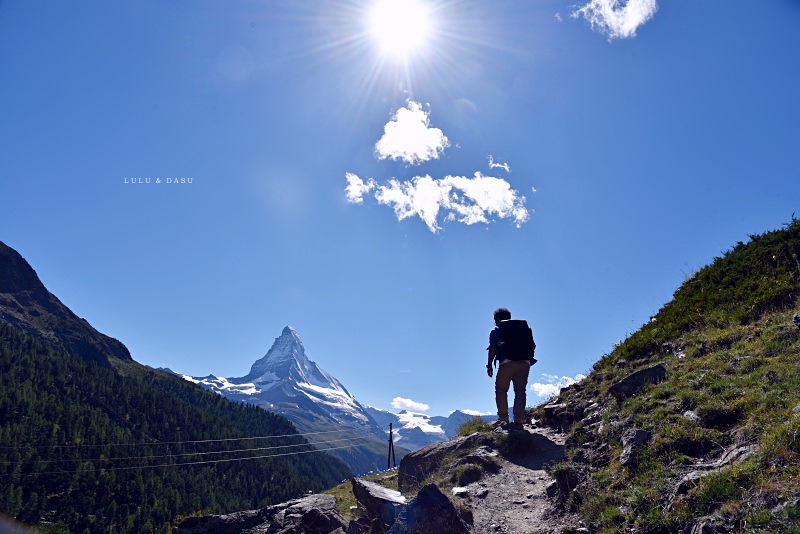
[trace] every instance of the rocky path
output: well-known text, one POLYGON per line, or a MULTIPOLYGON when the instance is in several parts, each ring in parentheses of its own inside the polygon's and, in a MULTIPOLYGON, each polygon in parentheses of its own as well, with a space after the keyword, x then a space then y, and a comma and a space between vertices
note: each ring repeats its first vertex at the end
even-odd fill
POLYGON ((564 526, 579 526, 574 518, 553 512, 551 501, 547 496, 546 489, 553 479, 544 469, 546 465, 561 460, 564 456, 564 436, 546 429, 526 427, 525 431, 517 431, 509 436, 510 440, 523 440, 533 443, 534 447, 524 447, 521 453, 504 458, 498 455, 494 457, 500 468, 497 472, 484 474, 478 481, 453 491, 452 502, 471 510, 473 518, 472 532, 477 534, 490 533, 524 534, 531 533, 561 533, 564 526))

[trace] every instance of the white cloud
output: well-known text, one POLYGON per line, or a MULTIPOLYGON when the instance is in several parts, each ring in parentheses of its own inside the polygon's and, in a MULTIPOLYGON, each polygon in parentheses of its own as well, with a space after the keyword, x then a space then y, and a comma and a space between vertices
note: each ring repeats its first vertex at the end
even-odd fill
POLYGON ((422 107, 420 103, 408 101, 407 107, 400 108, 385 126, 383 135, 374 147, 378 159, 402 160, 410 164, 417 164, 438 158, 441 152, 450 145, 448 139, 440 129, 430 127, 429 115, 422 107))
POLYGON ((346 175, 346 179, 348 183, 345 189, 346 197, 349 202, 358 204, 362 203, 364 194, 369 193, 375 186, 374 180, 369 179, 366 183, 356 175, 348 172, 346 175))
POLYGON ((637 29, 651 19, 658 9, 656 0, 591 0, 590 2, 572 13, 573 18, 583 17, 590 22, 592 28, 596 28, 602 33, 607 34, 610 39, 635 37, 637 29))
POLYGON ((563 388, 580 381, 586 377, 582 374, 578 374, 574 377, 552 375, 548 374, 542 374, 543 382, 535 382, 531 385, 531 389, 541 398, 545 398, 557 395, 560 391, 563 388))
MULTIPOLYGON (((428 175, 418 175, 409 180, 402 181, 393 178, 381 184, 370 178, 363 180, 354 173, 347 172, 345 194, 348 202, 361 205, 368 194, 372 194, 377 202, 392 208, 399 221, 417 215, 433 234, 441 230, 441 222, 457 221, 468 225, 491 222, 495 218, 512 219, 518 228, 529 219, 530 214, 525 205, 525 198, 504 179, 475 172, 473 177, 459 176, 447 176, 437 180, 428 175)), ((377 159, 400 159, 408 163, 420 163, 438 158, 440 153, 451 144, 441 130, 430 127, 429 116, 420 103, 409 100, 406 107, 400 108, 385 126, 384 134, 374 147, 377 159)), ((500 169, 511 173, 510 164, 497 162, 489 154, 488 163, 490 169, 500 169)))
MULTIPOLYGON (((492 415, 492 412, 482 412, 474 410, 468 409, 460 409, 459 411, 468 415, 477 417, 481 416, 492 415)), ((450 413, 453 414, 452 410, 450 413)))
POLYGON ((413 412, 424 412, 430 409, 430 406, 426 404, 409 399, 401 397, 396 397, 391 401, 391 406, 399 410, 405 410, 413 412))
POLYGON ((496 163, 494 160, 492 155, 489 155, 488 158, 489 167, 490 169, 499 168, 504 170, 509 173, 511 172, 510 166, 506 163, 496 163))
POLYGON ((350 202, 359 202, 361 196, 355 194, 375 188, 375 198, 381 204, 392 206, 399 221, 417 215, 423 220, 431 232, 437 233, 441 228, 439 224, 440 212, 449 212, 445 215, 444 220, 456 220, 468 225, 490 222, 490 217, 511 218, 518 228, 528 220, 530 214, 525 207, 525 197, 513 190, 508 182, 502 179, 484 175, 478 172, 472 178, 461 176, 450 176, 437 180, 427 175, 415 177, 409 181, 390 180, 387 185, 377 185, 371 181, 366 184, 352 174, 348 174, 348 199, 356 198, 350 202))

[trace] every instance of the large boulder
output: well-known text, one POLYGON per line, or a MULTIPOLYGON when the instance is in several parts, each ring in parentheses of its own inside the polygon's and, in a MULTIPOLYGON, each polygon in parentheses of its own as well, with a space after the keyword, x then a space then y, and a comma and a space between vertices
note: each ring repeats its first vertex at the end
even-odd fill
POLYGON ((406 499, 400 492, 386 488, 378 484, 354 477, 351 481, 353 493, 366 516, 379 531, 385 531, 393 525, 396 519, 405 509, 406 499))
MULTIPOLYGON (((470 530, 468 526, 461 518, 453 503, 433 484, 428 484, 423 487, 418 494, 409 504, 405 515, 406 519, 406 524, 404 532, 412 533, 467 534, 470 530)), ((398 528, 396 532, 403 532, 398 528)))
POLYGON ((609 387, 609 393, 620 403, 627 398, 634 395, 643 389, 647 385, 656 383, 662 380, 666 377, 666 369, 661 363, 657 365, 644 369, 638 371, 626 377, 622 380, 609 387))
POLYGON ((446 442, 435 443, 412 452, 402 458, 398 471, 398 485, 400 490, 406 492, 414 490, 421 486, 421 482, 439 470, 445 457, 457 451, 466 451, 476 449, 482 445, 493 446, 491 438, 479 433, 475 433, 469 436, 456 438, 446 442))
POLYGON ((344 534, 346 523, 336 509, 335 497, 327 494, 314 494, 258 510, 243 511, 225 515, 214 515, 187 518, 173 530, 173 534, 245 534, 258 532, 260 534, 324 534, 339 533, 344 534))

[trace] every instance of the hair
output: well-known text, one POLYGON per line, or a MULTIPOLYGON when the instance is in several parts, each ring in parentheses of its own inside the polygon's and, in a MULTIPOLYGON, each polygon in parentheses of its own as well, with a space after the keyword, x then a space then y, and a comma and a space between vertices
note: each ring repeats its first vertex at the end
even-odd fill
POLYGON ((494 311, 494 320, 497 321, 507 320, 511 319, 511 312, 507 309, 501 307, 494 311))

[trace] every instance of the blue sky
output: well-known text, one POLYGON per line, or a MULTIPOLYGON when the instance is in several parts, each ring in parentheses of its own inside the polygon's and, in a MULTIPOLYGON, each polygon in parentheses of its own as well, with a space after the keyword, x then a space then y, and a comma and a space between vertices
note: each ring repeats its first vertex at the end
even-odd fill
POLYGON ((194 375, 243 376, 288 323, 300 333, 310 358, 339 379, 362 402, 384 409, 407 405, 438 415, 457 408, 494 412, 492 382, 485 374, 485 349, 495 307, 503 306, 532 323, 540 361, 532 371, 530 404, 559 377, 577 377, 659 309, 686 277, 752 234, 778 228, 800 210, 800 68, 800 2, 795 0, 674 2, 650 0, 510 1, 434 0, 403 4, 387 27, 375 20, 372 1, 110 2, 39 3, 5 0, 0 6, 0 238, 28 259, 50 290, 93 326, 125 343, 137 361, 194 375))

